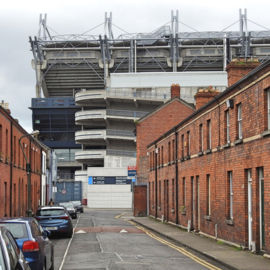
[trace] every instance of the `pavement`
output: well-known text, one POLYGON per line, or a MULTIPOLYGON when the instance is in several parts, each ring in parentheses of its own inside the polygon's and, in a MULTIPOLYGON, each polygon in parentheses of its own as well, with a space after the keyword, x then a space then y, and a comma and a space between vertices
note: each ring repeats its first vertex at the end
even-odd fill
POLYGON ((246 250, 242 250, 234 246, 226 244, 224 242, 209 238, 203 235, 192 233, 194 232, 189 233, 185 230, 167 223, 163 223, 158 220, 152 218, 146 217, 133 217, 131 212, 127 212, 120 218, 127 220, 131 220, 140 225, 170 240, 174 241, 182 246, 186 247, 210 258, 231 269, 238 270, 270 270, 270 260, 264 257, 260 254, 254 254, 251 252, 246 250))

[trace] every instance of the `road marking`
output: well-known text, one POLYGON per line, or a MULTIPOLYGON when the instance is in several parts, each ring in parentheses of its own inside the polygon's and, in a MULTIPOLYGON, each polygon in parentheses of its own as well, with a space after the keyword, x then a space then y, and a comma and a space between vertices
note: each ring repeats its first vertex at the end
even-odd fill
POLYGON ((118 255, 115 251, 116 256, 123 262, 123 260, 120 255, 118 255))
POLYGON ((122 233, 127 233, 127 231, 123 229, 119 232, 122 233))
MULTIPOLYGON (((221 270, 221 268, 215 266, 196 256, 186 250, 185 249, 171 243, 159 237, 145 228, 139 225, 132 221, 125 220, 123 221, 129 222, 129 223, 145 232, 147 235, 156 240, 172 248, 185 255, 196 262, 204 266, 209 269, 214 270, 221 270)), ((125 214, 126 213, 124 213, 114 217, 118 219, 122 217, 121 216, 125 214)))
POLYGON ((81 230, 80 230, 76 232, 76 234, 80 233, 78 234, 83 233, 87 233, 85 231, 81 230))
POLYGON ((77 226, 81 215, 80 214, 76 224, 75 228, 73 228, 73 234, 70 240, 69 241, 67 248, 65 253, 61 264, 59 268, 59 270, 62 270, 63 265, 69 249, 69 247, 74 236, 74 232, 77 226))

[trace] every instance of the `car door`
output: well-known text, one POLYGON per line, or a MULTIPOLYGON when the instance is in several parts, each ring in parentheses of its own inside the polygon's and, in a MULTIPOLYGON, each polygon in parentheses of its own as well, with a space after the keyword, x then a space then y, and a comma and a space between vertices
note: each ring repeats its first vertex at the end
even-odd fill
POLYGON ((24 257, 17 244, 10 233, 11 232, 5 232, 7 233, 3 233, 3 238, 6 245, 7 250, 10 264, 10 269, 13 270, 24 270, 29 269, 25 261, 24 257))
POLYGON ((40 255, 42 258, 42 260, 44 260, 44 256, 46 256, 46 260, 48 269, 51 264, 51 256, 52 256, 51 252, 51 248, 50 241, 47 236, 43 236, 42 231, 43 231, 41 227, 41 226, 38 225, 37 221, 33 219, 30 224, 31 230, 33 237, 39 243, 40 251, 40 255))

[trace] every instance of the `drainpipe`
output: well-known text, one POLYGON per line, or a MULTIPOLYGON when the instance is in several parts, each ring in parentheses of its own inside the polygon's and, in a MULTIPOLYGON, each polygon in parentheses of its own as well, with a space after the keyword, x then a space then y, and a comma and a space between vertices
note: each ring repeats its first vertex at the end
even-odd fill
POLYGON ((174 130, 175 134, 175 163, 176 161, 175 166, 175 179, 176 183, 175 181, 176 195, 176 199, 175 197, 176 203, 175 207, 176 209, 176 224, 179 224, 179 220, 177 219, 179 219, 178 206, 178 194, 179 190, 178 185, 178 133, 175 128, 174 130))
POLYGON ((157 218, 157 157, 156 148, 157 146, 155 142, 155 218, 157 218))
MULTIPOLYGON (((11 132, 10 133, 10 150, 11 148, 10 157, 10 211, 9 216, 12 217, 12 208, 13 204, 12 199, 12 192, 13 176, 13 166, 12 168, 13 162, 13 120, 11 120, 10 125, 11 123, 10 128, 11 132)), ((15 204, 14 207, 16 207, 15 204)))

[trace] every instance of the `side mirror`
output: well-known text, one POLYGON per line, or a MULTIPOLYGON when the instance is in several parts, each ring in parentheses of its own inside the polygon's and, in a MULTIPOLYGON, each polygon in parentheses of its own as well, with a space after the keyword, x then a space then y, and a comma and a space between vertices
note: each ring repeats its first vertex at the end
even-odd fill
POLYGON ((44 230, 42 233, 43 236, 47 237, 51 236, 51 232, 47 230, 44 230))

